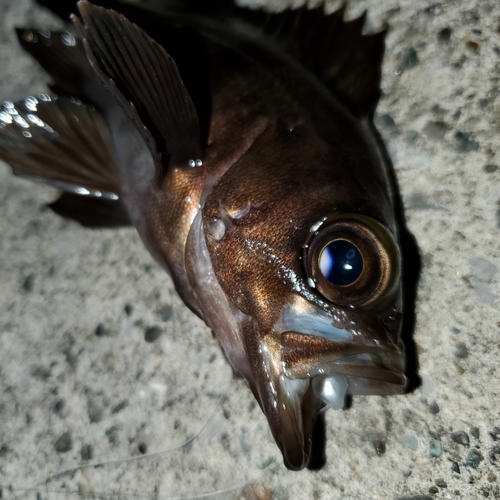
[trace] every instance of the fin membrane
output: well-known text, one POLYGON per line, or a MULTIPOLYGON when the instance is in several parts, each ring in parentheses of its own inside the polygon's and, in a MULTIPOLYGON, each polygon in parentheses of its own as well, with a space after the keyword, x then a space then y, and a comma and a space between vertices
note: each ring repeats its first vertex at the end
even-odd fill
POLYGON ((51 31, 47 29, 38 30, 32 29, 16 29, 19 42, 24 49, 37 60, 47 73, 52 77, 57 92, 82 98, 87 98, 89 85, 97 79, 86 57, 82 42, 68 31, 51 31))
POLYGON ((101 228, 114 228, 132 225, 126 210, 120 201, 111 199, 90 197, 71 193, 63 193, 59 199, 48 205, 55 213, 63 217, 70 218, 78 222, 84 227, 101 228))
MULTIPOLYGON (((78 4, 81 20, 73 18, 87 50, 87 54, 97 72, 139 129, 146 127, 154 139, 159 152, 168 157, 162 162, 163 168, 168 163, 178 166, 188 166, 201 158, 200 126, 196 109, 183 83, 175 62, 160 45, 150 38, 145 32, 122 15, 104 8, 95 6, 84 0, 78 4)), ((146 133, 145 140, 150 142, 146 133)), ((150 149, 154 157, 154 150, 150 149)))
POLYGON ((344 22, 345 5, 328 16, 324 11, 324 3, 310 10, 306 5, 294 10, 289 9, 279 13, 269 13, 262 10, 253 10, 236 7, 235 14, 281 43, 291 55, 297 58, 325 84, 333 94, 338 96, 356 116, 372 116, 380 96, 381 64, 384 52, 386 29, 376 34, 363 35, 362 31, 365 23, 365 15, 352 21, 344 22))
POLYGON ((0 159, 11 165, 15 175, 55 186, 60 189, 78 194, 112 199, 117 200, 120 195, 120 183, 108 129, 103 117, 97 111, 74 98, 60 98, 41 93, 38 97, 29 97, 20 103, 4 102, 0 107, 0 159))

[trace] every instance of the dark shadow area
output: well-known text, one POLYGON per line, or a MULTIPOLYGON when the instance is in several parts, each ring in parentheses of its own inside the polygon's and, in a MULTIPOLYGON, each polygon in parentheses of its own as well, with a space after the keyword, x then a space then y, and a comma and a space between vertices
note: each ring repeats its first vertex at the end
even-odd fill
POLYGON ((326 462, 326 433, 325 412, 321 412, 316 418, 313 426, 312 439, 311 456, 307 468, 312 471, 319 470, 325 466, 326 462))
POLYGON ((421 379, 418 373, 419 367, 414 335, 416 316, 415 308, 417 295, 417 290, 421 269, 421 259, 416 240, 407 227, 404 209, 396 174, 390 157, 380 134, 372 123, 372 130, 377 140, 379 148, 386 165, 389 178, 394 195, 394 212, 399 231, 399 241, 402 254, 403 300, 404 307, 401 337, 405 347, 406 375, 408 381, 405 393, 412 392, 421 385, 421 379))

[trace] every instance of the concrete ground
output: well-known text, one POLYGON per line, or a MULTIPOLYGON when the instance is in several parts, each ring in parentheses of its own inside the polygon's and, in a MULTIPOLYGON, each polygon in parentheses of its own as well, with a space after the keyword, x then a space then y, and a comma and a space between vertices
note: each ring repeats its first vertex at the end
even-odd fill
MULTIPOLYGON (((500 498, 500 115, 500 3, 496 0, 454 0, 438 4, 417 0, 352 1, 352 16, 369 7, 372 26, 390 25, 383 76, 383 94, 376 120, 397 171, 409 226, 421 249, 423 267, 416 307, 417 318, 415 334, 422 385, 410 394, 390 398, 356 397, 349 411, 327 412, 327 464, 321 471, 287 471, 260 410, 244 383, 232 379, 231 372, 209 330, 188 311, 174 292, 171 282, 146 252, 133 229, 89 231, 56 216, 42 207, 56 197, 56 191, 13 177, 5 164, 0 167, 0 499, 52 500, 85 498, 122 499, 208 498, 213 499, 355 499, 500 498)), ((0 0, 0 99, 15 100, 45 90, 46 75, 17 47, 13 26, 57 27, 57 20, 27 0, 0 0)))

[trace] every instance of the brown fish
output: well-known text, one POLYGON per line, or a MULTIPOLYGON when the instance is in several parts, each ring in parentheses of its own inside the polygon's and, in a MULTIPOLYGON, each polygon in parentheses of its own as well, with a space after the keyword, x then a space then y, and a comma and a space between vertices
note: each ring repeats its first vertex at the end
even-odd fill
POLYGON ((111 0, 100 2, 114 11, 82 0, 77 6, 61 0, 39 0, 63 16, 72 12, 76 33, 41 30, 17 30, 20 42, 52 76, 54 94, 41 94, 18 103, 4 102, 0 111, 0 158, 11 165, 15 174, 58 187, 65 192, 50 208, 89 227, 111 227, 134 224, 152 256, 168 271, 185 303, 214 331, 236 375, 245 378, 263 410, 288 468, 299 470, 310 463, 314 420, 324 407, 343 408, 347 396, 362 394, 385 395, 401 393, 406 384, 402 338, 402 284, 401 257, 391 181, 371 120, 378 100, 384 32, 362 36, 363 18, 345 23, 343 9, 326 16, 323 6, 268 14, 235 8, 230 16, 188 15, 185 10, 148 10, 111 0))

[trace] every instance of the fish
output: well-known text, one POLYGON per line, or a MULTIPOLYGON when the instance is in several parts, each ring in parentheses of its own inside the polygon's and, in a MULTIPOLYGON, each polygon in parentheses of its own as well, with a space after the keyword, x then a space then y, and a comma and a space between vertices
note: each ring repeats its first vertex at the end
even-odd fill
POLYGON ((323 4, 275 13, 196 1, 135 4, 114 0, 67 2, 60 0, 37 0, 67 20, 69 15, 74 28, 60 31, 17 29, 18 40, 52 77, 50 91, 16 102, 4 101, 0 109, 0 159, 10 165, 15 175, 59 188, 63 194, 49 206, 57 214, 91 228, 134 226, 151 255, 169 274, 181 299, 214 333, 236 376, 244 379, 264 413, 287 468, 299 471, 313 462, 314 428, 326 409, 343 410, 354 395, 400 395, 407 385, 404 342, 403 266, 397 194, 387 158, 372 121, 380 95, 381 66, 386 30, 364 35, 365 16, 345 22, 345 6, 328 15, 323 4))

